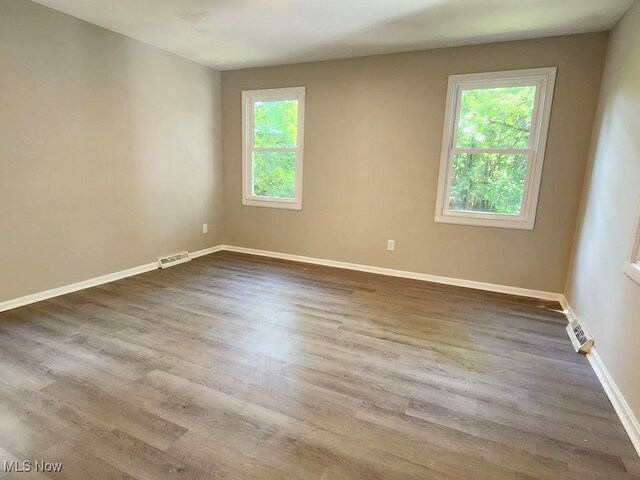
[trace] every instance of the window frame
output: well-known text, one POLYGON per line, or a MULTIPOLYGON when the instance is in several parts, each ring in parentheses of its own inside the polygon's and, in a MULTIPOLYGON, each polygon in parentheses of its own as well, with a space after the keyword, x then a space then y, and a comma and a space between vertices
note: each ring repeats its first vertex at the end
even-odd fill
POLYGON ((624 272, 636 283, 640 286, 640 203, 639 201, 632 236, 632 240, 624 267, 624 272))
POLYGON ((242 205, 251 206, 298 210, 302 210, 302 191, 303 169, 305 98, 305 86, 293 87, 242 91, 242 205), (297 141, 296 147, 270 148, 254 147, 254 137, 255 133, 254 124, 254 103, 259 102, 279 101, 277 100, 298 100, 298 118, 297 141), (253 192, 253 151, 270 151, 274 152, 291 151, 296 152, 295 171, 295 195, 293 199, 255 196, 253 192))
POLYGON ((456 75, 449 75, 437 196, 435 222, 442 223, 527 230, 534 229, 552 106, 557 67, 547 67, 530 69, 456 75), (458 132, 462 92, 466 89, 537 86, 528 149, 476 148, 459 148, 455 146, 458 132), (452 175, 453 156, 457 153, 526 153, 528 157, 520 215, 513 215, 451 210, 449 206, 452 175))

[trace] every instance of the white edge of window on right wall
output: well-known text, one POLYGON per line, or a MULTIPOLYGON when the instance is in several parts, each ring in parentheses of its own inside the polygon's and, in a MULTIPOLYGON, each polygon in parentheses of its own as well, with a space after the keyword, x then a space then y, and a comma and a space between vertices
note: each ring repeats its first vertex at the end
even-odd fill
POLYGON ((637 210, 635 223, 633 231, 632 241, 628 256, 624 266, 624 272, 635 282, 640 286, 640 201, 637 210))
MULTIPOLYGON (((443 223, 529 230, 534 229, 539 194, 556 77, 557 67, 457 75, 449 76, 445 115, 445 119, 436 206, 435 222, 443 223), (449 206, 453 157, 458 127, 462 91, 472 89, 509 87, 537 86, 529 140, 527 166, 520 215, 514 215, 469 211, 451 210, 449 206)), ((500 154, 497 148, 475 150, 490 150, 500 154)))

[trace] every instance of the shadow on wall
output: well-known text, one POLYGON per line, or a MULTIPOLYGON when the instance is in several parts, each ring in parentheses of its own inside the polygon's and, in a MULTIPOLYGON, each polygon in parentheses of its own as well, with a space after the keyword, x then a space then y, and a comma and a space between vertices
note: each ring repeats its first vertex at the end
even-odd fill
POLYGON ((0 123, 2 134, 0 145, 0 204, 4 206, 0 240, 0 261, 4 267, 0 280, 0 301, 13 298, 151 262, 157 256, 187 249, 198 250, 212 245, 214 237, 201 235, 201 224, 218 220, 220 174, 217 157, 218 132, 214 131, 213 95, 216 72, 175 56, 44 7, 19 0, 5 0, 0 6, 0 56, 3 66, 0 72, 0 123))
MULTIPOLYGON (((86 84, 87 98, 83 102, 87 122, 94 121, 83 132, 87 139, 87 150, 97 141, 99 155, 87 161, 87 181, 92 183, 97 197, 95 206, 100 213, 100 238, 106 250, 118 244, 122 250, 150 260, 155 256, 169 254, 189 248, 196 249, 211 245, 194 246, 194 236, 200 235, 200 224, 215 221, 211 213, 213 206, 221 204, 220 189, 215 187, 221 172, 216 171, 216 132, 214 128, 213 88, 214 72, 118 35, 106 35, 93 45, 85 45, 83 53, 85 61, 92 73, 86 84), (96 85, 104 85, 104 92, 97 95, 91 88, 96 85)), ((92 193, 87 191, 84 196, 89 198, 92 193)))
MULTIPOLYGON (((605 75, 599 106, 594 125, 594 135, 591 146, 580 215, 565 291, 573 300, 590 306, 581 308, 581 313, 588 310, 591 316, 598 318, 595 312, 605 306, 599 315, 611 322, 622 322, 629 316, 622 309, 627 298, 635 295, 636 285, 622 273, 632 241, 632 235, 637 209, 639 191, 634 179, 640 178, 640 163, 636 161, 637 134, 640 129, 640 92, 637 81, 640 77, 640 65, 632 61, 632 45, 628 42, 617 51, 617 61, 625 63, 625 75, 605 75), (622 288, 612 288, 611 279, 622 280, 622 288), (588 292, 583 298, 579 295, 588 292)), ((601 325, 593 325, 597 339, 605 336, 605 328, 601 325)), ((614 328, 608 327, 607 331, 627 330, 626 326, 620 325, 614 328)))

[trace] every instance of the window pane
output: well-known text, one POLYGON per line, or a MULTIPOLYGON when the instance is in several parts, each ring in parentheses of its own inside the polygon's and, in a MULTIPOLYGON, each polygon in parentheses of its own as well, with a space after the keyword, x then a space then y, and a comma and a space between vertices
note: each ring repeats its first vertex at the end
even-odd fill
POLYGON ((452 180, 449 204, 450 210, 459 211, 471 211, 497 214, 520 215, 528 156, 527 154, 502 154, 498 153, 466 154, 455 154, 452 169, 452 180))
POLYGON ((282 101, 254 102, 254 147, 276 148, 297 147, 298 100, 285 100, 282 101))
POLYGON ((463 90, 461 98, 459 126, 456 146, 460 148, 528 148, 536 91, 536 86, 512 87, 463 90))
POLYGON ((296 152, 253 152, 253 192, 254 196, 280 198, 295 198, 295 168, 296 152))

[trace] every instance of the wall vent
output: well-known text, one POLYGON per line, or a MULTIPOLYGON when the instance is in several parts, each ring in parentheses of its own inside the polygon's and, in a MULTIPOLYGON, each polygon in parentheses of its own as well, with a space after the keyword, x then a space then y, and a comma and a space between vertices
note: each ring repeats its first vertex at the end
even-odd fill
POLYGON ((582 327, 578 320, 573 320, 566 326, 567 332, 576 352, 582 353, 584 354, 588 353, 593 344, 593 339, 587 330, 582 327))
POLYGON ((188 252, 183 252, 181 253, 165 257, 158 258, 158 263, 160 268, 167 268, 179 264, 187 262, 191 260, 191 258, 188 252))

